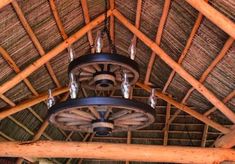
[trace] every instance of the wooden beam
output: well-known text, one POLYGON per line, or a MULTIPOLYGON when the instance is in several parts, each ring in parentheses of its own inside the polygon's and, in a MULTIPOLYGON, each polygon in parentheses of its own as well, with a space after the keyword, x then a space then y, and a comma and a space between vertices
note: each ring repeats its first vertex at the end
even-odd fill
POLYGON ((0 9, 9 4, 14 0, 1 0, 0 3, 0 9))
MULTIPOLYGON (((181 64, 187 53, 193 41, 193 39, 197 32, 199 28, 203 18, 203 15, 200 13, 198 13, 198 16, 193 27, 189 37, 183 50, 178 60, 178 64, 181 64)), ((176 73, 175 70, 172 70, 172 71, 163 89, 163 93, 165 93, 167 89, 170 84, 176 73)), ((205 1, 208 2, 208 0, 205 1)))
MULTIPOLYGON (((140 26, 141 11, 142 9, 142 0, 138 0, 137 3, 136 11, 135 26, 138 30, 140 26)), ((136 35, 134 35, 132 41, 135 46, 136 46, 137 42, 137 38, 136 35)))
MULTIPOLYGON (((87 0, 81 0, 81 3, 83 11, 84 19, 86 24, 90 23, 90 18, 87 4, 87 0)), ((91 52, 94 53, 95 51, 94 43, 92 35, 92 31, 91 30, 87 32, 87 35, 89 43, 91 47, 91 52)))
POLYGON ((206 17, 216 25, 224 31, 229 35, 235 39, 235 24, 228 18, 215 9, 210 5, 205 2, 206 1, 200 0, 184 0, 187 2, 193 7, 203 14, 206 17))
MULTIPOLYGON (((0 112, 0 120, 6 118, 6 117, 21 111, 27 108, 37 104, 46 100, 47 100, 48 96, 48 93, 44 93, 42 94, 41 94, 37 97, 30 100, 26 100, 26 101, 19 104, 14 107, 7 109, 4 110, 0 112)), ((56 90, 52 92, 52 95, 55 96, 68 92, 68 88, 67 87, 65 88, 56 89, 56 90)))
POLYGON ((206 146, 206 142, 208 133, 208 125, 206 124, 205 123, 202 137, 201 146, 201 147, 205 147, 206 146))
MULTIPOLYGON (((169 103, 167 103, 166 114, 165 123, 165 127, 166 127, 164 131, 164 136, 163 145, 165 145, 166 146, 168 142, 168 138, 169 128, 170 124, 169 123, 170 116, 171 104, 169 103)), ((169 97, 171 97, 170 95, 169 97)))
MULTIPOLYGON (((161 19, 160 17, 160 22, 158 27, 156 36, 155 41, 158 46, 160 46, 161 39, 162 37, 163 31, 167 18, 168 15, 171 2, 171 0, 165 0, 164 6, 163 9, 161 19)), ((147 69, 144 83, 147 84, 149 83, 149 81, 152 70, 153 65, 155 61, 156 56, 154 51, 153 50, 148 64, 148 65, 147 69)))
MULTIPOLYGON (((114 17, 112 14, 110 17, 110 36, 114 44, 115 40, 115 23, 114 25, 115 21, 114 17)), ((115 0, 109 0, 110 8, 111 12, 115 7, 115 0)))
POLYGON ((231 148, 235 146, 235 130, 232 130, 231 132, 227 134, 216 140, 214 144, 216 146, 214 147, 225 148, 231 148))
MULTIPOLYGON (((234 90, 222 100, 224 101, 222 102, 226 103, 232 99, 234 96, 235 98, 235 90, 234 90)), ((206 116, 208 116, 215 111, 216 111, 217 108, 215 106, 213 107, 203 114, 206 116)))
MULTIPOLYGON (((158 91, 156 92, 156 96, 165 101, 173 105, 179 109, 198 119, 199 120, 223 133, 229 133, 231 130, 227 128, 226 128, 219 124, 211 120, 205 116, 188 107, 185 105, 178 102, 174 100, 168 96, 158 91)), ((139 82, 137 82, 136 85, 149 92, 151 91, 151 88, 148 86, 139 82)))
MULTIPOLYGON (((16 0, 14 0, 13 2, 12 0, 12 5, 14 8, 16 12, 18 17, 24 28, 28 34, 32 41, 34 45, 38 51, 41 56, 44 56, 45 54, 45 52, 37 37, 36 36, 33 31, 26 19, 23 12, 19 6, 16 0)), ((52 67, 49 63, 48 61, 46 64, 45 62, 46 66, 46 67, 50 75, 57 87, 61 87, 61 86, 54 72, 52 67)))
POLYGON ((188 82, 199 92, 203 95, 215 106, 226 116, 234 123, 235 123, 235 114, 221 101, 209 90, 185 70, 167 54, 154 42, 145 35, 129 22, 128 19, 123 16, 119 11, 115 9, 113 13, 117 19, 118 18, 121 23, 125 26, 141 40, 150 48, 167 64, 173 69, 183 78, 188 82))
POLYGON ((172 146, 156 146, 152 145, 124 144, 102 143, 88 142, 87 143, 81 142, 74 142, 52 141, 21 142, 15 142, 10 141, 6 142, 0 142, 0 147, 1 147, 6 149, 0 149, 0 157, 19 157, 23 156, 30 157, 46 157, 50 158, 54 157, 59 158, 63 158, 67 157, 72 158, 88 158, 105 159, 122 160, 135 161, 158 162, 163 162, 186 163, 213 163, 225 161, 235 161, 235 151, 231 149, 213 148, 204 148, 172 146))
MULTIPOLYGON (((211 72, 216 66, 223 58, 227 53, 230 48, 233 44, 234 40, 231 36, 226 42, 223 47, 221 51, 220 52, 209 66, 204 72, 200 78, 199 81, 201 83, 203 83, 211 72)), ((186 104, 186 102, 194 90, 194 89, 192 86, 187 92, 184 97, 182 101, 181 102, 181 103, 186 104)), ((170 123, 179 115, 180 111, 179 109, 178 111, 176 111, 170 120, 170 123)), ((224 101, 221 102, 225 103, 224 101)), ((211 112, 213 110, 212 108, 211 112)), ((209 113, 208 111, 207 115, 209 113)), ((235 95, 235 92, 234 93, 235 95)))
MULTIPOLYGON (((56 56, 60 53, 65 49, 67 48, 72 44, 83 36, 90 30, 95 27, 103 21, 104 21, 105 17, 105 14, 102 14, 96 18, 88 24, 86 25, 74 34, 64 41, 58 45, 46 54, 36 61, 31 64, 26 68, 14 77, 0 86, 0 94, 2 94, 12 88, 39 68, 44 64, 56 56)), ((109 17, 112 13, 109 9, 108 14, 109 17)))

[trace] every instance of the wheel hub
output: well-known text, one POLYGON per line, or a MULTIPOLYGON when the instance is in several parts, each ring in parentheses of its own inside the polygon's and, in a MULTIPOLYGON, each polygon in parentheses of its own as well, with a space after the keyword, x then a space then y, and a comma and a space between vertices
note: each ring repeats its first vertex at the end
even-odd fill
POLYGON ((102 72, 98 72, 94 74, 94 82, 95 80, 96 89, 101 90, 110 90, 114 87, 116 83, 115 79, 115 75, 113 73, 106 71, 100 71, 102 72))

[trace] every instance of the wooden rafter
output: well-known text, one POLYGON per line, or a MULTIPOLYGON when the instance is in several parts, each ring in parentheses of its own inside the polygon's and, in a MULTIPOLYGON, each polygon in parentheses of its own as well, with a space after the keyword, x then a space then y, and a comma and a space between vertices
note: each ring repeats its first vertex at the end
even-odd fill
MULTIPOLYGON (((14 0, 13 2, 12 0, 12 5, 14 8, 16 12, 18 17, 24 28, 28 34, 32 41, 34 45, 38 51, 41 56, 44 56, 46 54, 43 48, 38 39, 34 33, 32 29, 26 19, 23 12, 22 11, 18 4, 16 0, 14 0)), ((46 67, 50 75, 57 87, 61 87, 61 86, 54 72, 52 67, 49 63, 48 61, 46 64, 45 62, 46 66, 46 67)))
POLYGON ((0 142, 0 147, 7 147, 7 149, 0 149, 0 156, 11 157, 18 157, 22 156, 35 157, 53 157, 62 158, 66 157, 73 158, 88 158, 105 159, 122 160, 135 161, 158 162, 163 162, 186 163, 213 163, 225 161, 235 161, 235 151, 231 149, 211 148, 204 148, 172 146, 141 145, 135 144, 115 144, 111 143, 81 142, 74 142, 52 141, 46 141, 24 142, 14 142, 11 141, 7 142, 0 142))
MULTIPOLYGON (((168 143, 168 139, 169 127, 170 126, 169 122, 170 116, 171 104, 169 103, 167 103, 166 113, 165 124, 166 127, 164 131, 164 136, 163 145, 165 145, 165 147, 168 143)), ((169 97, 171 97, 170 95, 169 97)))
MULTIPOLYGON (((113 42, 115 42, 115 23, 114 25, 115 22, 114 17, 112 14, 110 17, 110 36, 113 42)), ((115 7, 115 0, 109 0, 110 8, 111 12, 115 7)))
MULTIPOLYGON (((178 63, 179 64, 181 64, 187 53, 193 41, 193 39, 197 32, 199 28, 203 18, 203 15, 200 13, 198 13, 198 16, 193 27, 189 37, 183 50, 179 58, 178 63)), ((171 72, 169 77, 163 89, 163 93, 165 93, 166 92, 168 87, 170 84, 176 73, 175 70, 171 70, 173 71, 171 72)), ((206 0, 207 3, 208 0, 206 0)))
MULTIPOLYGON (((165 0, 164 6, 163 8, 162 15, 160 19, 160 22, 158 27, 156 36, 155 40, 156 44, 160 46, 161 39, 162 37, 163 31, 167 18, 168 15, 171 2, 171 0, 165 0)), ((147 69, 144 83, 147 84, 149 83, 149 81, 152 69, 156 56, 154 51, 153 50, 148 64, 148 65, 147 69)))
MULTIPOLYGON (((234 41, 234 40, 231 36, 226 42, 223 47, 221 51, 220 52, 209 66, 204 72, 202 75, 199 80, 200 83, 203 83, 211 72, 216 66, 223 58, 225 56, 232 45, 234 41)), ((194 89, 192 86, 187 92, 184 97, 182 101, 181 102, 181 103, 186 104, 187 101, 190 96, 194 90, 194 89)), ((179 109, 178 111, 176 111, 170 120, 170 123, 179 115, 180 111, 179 109)), ((225 103, 224 100, 223 103, 225 103)), ((235 95, 235 92, 234 93, 235 95)))
POLYGON ((203 95, 226 116, 233 122, 235 123, 235 114, 221 101, 209 90, 185 70, 167 54, 154 42, 145 35, 129 22, 128 19, 123 16, 117 9, 113 10, 113 13, 117 19, 133 33, 144 43, 154 51, 161 59, 173 69, 183 78, 188 82, 198 91, 203 95))
POLYGON ((184 0, 187 2, 193 7, 203 14, 206 17, 216 25, 224 31, 229 35, 235 39, 235 26, 234 22, 233 22, 228 18, 215 9, 210 5, 205 2, 206 1, 200 0, 184 0))
MULTIPOLYGON (((27 77, 32 73, 42 66, 44 64, 56 56, 61 52, 83 36, 90 30, 95 27, 105 19, 105 14, 102 14, 88 24, 86 25, 82 28, 67 39, 58 45, 46 54, 36 61, 29 65, 29 66, 19 73, 14 77, 0 86, 0 94, 2 94, 4 93, 16 85, 21 81, 27 77)), ((109 10, 107 15, 110 16, 112 12, 109 10)))
MULTIPOLYGON (((186 106, 185 105, 178 102, 174 100, 168 96, 158 91, 156 92, 156 96, 165 101, 173 105, 179 109, 187 113, 192 116, 214 128, 223 133, 227 133, 231 131, 230 129, 226 128, 219 124, 211 120, 205 116, 186 106)), ((148 86, 144 84, 137 82, 137 84, 136 85, 149 92, 151 91, 151 88, 148 86)))
POLYGON ((201 147, 205 147, 206 146, 206 142, 208 133, 208 125, 206 124, 205 123, 202 137, 201 146, 201 147))
MULTIPOLYGON (((140 26, 141 11, 142 9, 142 0, 138 0, 137 2, 136 15, 135 22, 135 26, 138 30, 140 26)), ((132 41, 135 46, 136 46, 137 42, 137 38, 136 35, 134 35, 132 41)))
MULTIPOLYGON (((235 90, 234 90, 222 100, 224 101, 222 102, 226 103, 232 99, 234 96, 235 98, 235 90)), ((208 110, 208 111, 203 114, 206 116, 208 116, 215 111, 216 111, 217 108, 216 107, 212 107, 212 108, 208 110)))
MULTIPOLYGON (((19 112, 34 105, 35 105, 48 99, 48 93, 43 93, 41 94, 37 97, 30 100, 27 100, 19 104, 14 107, 7 109, 4 110, 0 112, 0 120, 5 118, 6 117, 18 112, 19 112)), ((68 92, 68 88, 67 87, 65 88, 56 89, 54 92, 53 90, 52 94, 53 96, 57 96, 66 92, 68 92)))
MULTIPOLYGON (((86 24, 90 23, 90 18, 87 4, 87 0, 81 0, 81 3, 83 11, 84 19, 86 24)), ((95 50, 94 47, 94 43, 92 35, 92 31, 91 30, 87 32, 87 35, 89 43, 91 47, 91 52, 95 53, 94 52, 95 50)))

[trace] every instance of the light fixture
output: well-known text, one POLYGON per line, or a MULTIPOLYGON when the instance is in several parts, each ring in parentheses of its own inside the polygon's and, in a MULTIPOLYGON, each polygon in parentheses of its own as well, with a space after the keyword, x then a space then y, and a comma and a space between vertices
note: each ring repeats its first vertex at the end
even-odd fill
POLYGON ((154 122, 154 110, 150 105, 136 101, 130 99, 130 95, 131 87, 139 80, 139 69, 138 64, 134 61, 135 51, 135 47, 130 47, 131 59, 128 57, 117 53, 115 46, 110 38, 107 22, 107 0, 105 0, 106 12, 104 29, 102 31, 98 31, 95 42, 95 52, 86 54, 74 59, 74 52, 70 46, 69 53, 70 63, 68 68, 70 99, 56 104, 50 108, 48 116, 49 121, 55 126, 64 130, 88 132, 93 132, 102 136, 110 134, 112 132, 133 130, 143 128, 154 122), (105 97, 90 97, 78 99, 78 86, 82 88, 94 91, 100 91, 104 92, 119 89, 121 89, 124 98, 105 97), (111 52, 102 52, 103 44, 103 36, 106 34, 111 52))
POLYGON ((134 41, 134 39, 132 39, 131 43, 128 49, 128 53, 129 53, 131 59, 134 60, 136 55, 136 45, 134 41))
POLYGON ((55 104, 55 100, 53 96, 52 97, 52 92, 50 88, 48 91, 47 107, 49 109, 55 104))
POLYGON ((152 87, 150 95, 148 99, 148 103, 151 107, 155 109, 157 103, 157 99, 155 95, 156 90, 157 89, 153 88, 152 87))

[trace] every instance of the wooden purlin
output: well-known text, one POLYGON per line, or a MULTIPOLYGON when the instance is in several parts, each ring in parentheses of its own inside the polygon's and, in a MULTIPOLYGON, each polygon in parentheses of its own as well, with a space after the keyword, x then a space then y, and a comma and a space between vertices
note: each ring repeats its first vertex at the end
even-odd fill
POLYGON ((184 79, 188 82, 198 91, 206 98, 215 106, 228 118, 233 122, 235 123, 235 114, 221 101, 209 90, 185 70, 167 54, 154 42, 145 35, 129 22, 127 18, 126 18, 116 9, 112 11, 114 12, 113 13, 117 19, 133 33, 158 55, 161 59, 173 69, 184 79))
MULTIPOLYGON (((170 124, 169 123, 171 108, 171 104, 169 103, 167 103, 166 113, 165 124, 166 128, 164 130, 164 134, 163 145, 165 145, 165 147, 168 143, 168 138, 169 134, 168 136, 170 124)), ((170 95, 169 97, 171 97, 170 95)))
POLYGON ((202 137, 201 146, 201 147, 205 147, 206 145, 207 138, 208 132, 208 125, 206 124, 205 123, 202 137))
MULTIPOLYGON (((166 22, 170 7, 171 1, 172 0, 165 0, 164 6, 163 9, 162 16, 161 16, 159 25, 157 29, 157 32, 155 40, 156 44, 160 46, 160 44, 163 32, 164 27, 166 22)), ((147 84, 149 83, 149 81, 152 70, 153 65, 155 61, 156 56, 154 51, 152 51, 152 54, 151 54, 149 62, 147 68, 145 79, 144 83, 147 84)))
POLYGON ((20 142, 7 141, 3 142, 0 142, 0 147, 7 147, 7 149, 0 149, 0 156, 15 157, 25 156, 29 157, 64 158, 88 158, 120 160, 136 161, 153 162, 194 163, 216 163, 225 161, 235 161, 235 150, 230 149, 214 148, 204 148, 172 146, 143 145, 137 144, 117 144, 111 143, 89 142, 75 142, 53 141, 46 141, 24 142, 20 142))
MULTIPOLYGON (((19 6, 16 0, 14 0, 13 2, 12 0, 12 5, 15 10, 18 17, 24 28, 28 34, 37 50, 41 56, 44 56, 46 53, 43 48, 35 34, 29 24, 25 17, 23 12, 19 6)), ((50 75, 57 87, 61 87, 61 86, 54 72, 52 67, 49 63, 48 61, 47 63, 45 63, 47 69, 50 75)))
MULTIPOLYGON (((221 51, 220 52, 209 66, 204 72, 201 77, 200 76, 199 82, 202 83, 205 81, 208 76, 216 66, 223 58, 225 56, 232 45, 234 41, 234 40, 231 36, 226 42, 223 47, 221 51)), ((187 92, 181 102, 182 104, 186 104, 187 101, 190 96, 195 89, 192 86, 187 92)), ((175 118, 179 115, 180 111, 179 109, 178 111, 176 111, 170 120, 170 123, 174 121, 175 118)), ((210 113, 213 109, 211 110, 210 108, 211 111, 207 112, 206 112, 205 116, 206 115, 210 113)), ((222 102, 225 103, 227 102, 223 100, 222 102)), ((231 95, 229 93, 229 99, 231 95)), ((235 92, 234 93, 235 95, 235 92)))
POLYGON ((235 39, 235 26, 234 22, 218 11, 210 5, 204 1, 202 0, 184 0, 187 2, 193 7, 200 12, 212 22, 216 25, 233 38, 235 39))

